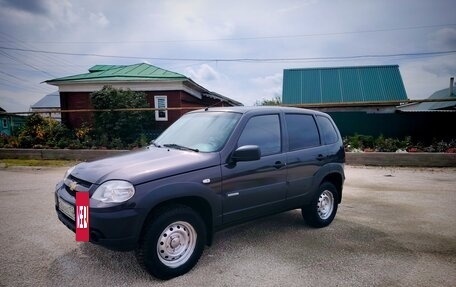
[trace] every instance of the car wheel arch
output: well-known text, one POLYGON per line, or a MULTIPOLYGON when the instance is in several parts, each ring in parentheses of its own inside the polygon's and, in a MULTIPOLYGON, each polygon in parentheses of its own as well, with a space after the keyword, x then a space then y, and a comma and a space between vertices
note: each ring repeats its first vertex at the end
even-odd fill
POLYGON ((211 245, 213 237, 213 220, 214 214, 209 202, 205 199, 201 197, 197 196, 192 196, 182 196, 168 199, 157 204, 150 208, 145 219, 142 224, 141 231, 139 237, 141 239, 145 232, 146 228, 151 221, 159 214, 161 210, 167 209, 169 206, 178 205, 188 206, 189 207, 200 215, 206 225, 207 235, 206 241, 207 245, 211 245))
POLYGON ((343 181, 343 177, 340 173, 334 172, 333 172, 324 176, 322 180, 320 181, 319 186, 326 182, 330 182, 331 183, 336 187, 337 191, 337 202, 340 203, 341 203, 342 197, 343 181))

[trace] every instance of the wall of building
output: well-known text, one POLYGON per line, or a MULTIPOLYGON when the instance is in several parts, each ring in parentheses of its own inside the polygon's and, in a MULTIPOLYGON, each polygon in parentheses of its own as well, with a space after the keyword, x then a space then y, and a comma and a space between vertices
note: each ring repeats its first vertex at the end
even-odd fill
POLYGON ((410 135, 413 139, 422 140, 426 142, 430 141, 435 138, 440 139, 456 139, 456 129, 453 124, 456 123, 456 112, 424 112, 402 113, 395 113, 385 114, 358 112, 328 112, 336 123, 343 137, 344 136, 350 136, 356 134, 365 135, 403 138, 410 135))
MULTIPOLYGON (((147 95, 147 99, 151 108, 155 108, 154 101, 154 96, 167 96, 167 102, 168 108, 184 108, 180 110, 168 110, 168 121, 157 121, 155 126, 158 131, 164 130, 178 119, 184 114, 197 108, 212 106, 224 106, 219 100, 204 96, 200 99, 197 98, 182 90, 177 90, 173 91, 143 91, 147 95)), ((69 110, 92 109, 90 92, 60 92, 62 110, 69 110)), ((68 126, 74 128, 80 127, 84 123, 91 123, 93 120, 93 112, 72 112, 70 113, 62 113, 62 122, 68 126)), ((150 111, 153 113, 156 111, 150 111)))
MULTIPOLYGON (((91 101, 90 92, 60 92, 61 110, 73 110, 90 109, 92 108, 91 101)), ((74 128, 81 127, 83 123, 91 123, 93 120, 93 114, 90 112, 75 112, 67 113, 63 112, 62 115, 62 122, 68 126, 74 128)))
POLYGON ((4 115, 6 116, 0 116, 0 134, 9 135, 11 135, 11 131, 10 124, 9 116, 4 115))
POLYGON ((24 116, 12 115, 1 115, 0 118, 0 134, 9 135, 11 135, 16 131, 22 126, 23 126, 25 122, 25 118, 24 116))

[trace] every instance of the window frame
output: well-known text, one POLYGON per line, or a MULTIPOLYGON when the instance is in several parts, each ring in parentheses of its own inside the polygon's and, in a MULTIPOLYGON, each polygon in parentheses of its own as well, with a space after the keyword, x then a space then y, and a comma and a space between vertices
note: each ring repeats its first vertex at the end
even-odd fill
POLYGON ((156 110, 155 111, 155 121, 168 121, 168 109, 167 111, 168 105, 167 96, 165 95, 158 95, 154 96, 154 106, 156 110), (164 100, 164 109, 159 109, 162 107, 159 107, 159 102, 160 100, 164 100), (165 114, 165 116, 164 117, 160 117, 160 112, 164 112, 165 114))
POLYGON ((5 118, 3 118, 2 121, 2 126, 4 129, 8 128, 8 120, 5 118))
MULTIPOLYGON (((280 113, 269 113, 265 114, 259 114, 253 115, 246 119, 245 123, 240 131, 239 135, 237 138, 236 143, 236 147, 238 148, 240 147, 239 142, 249 122, 254 118, 260 117, 263 116, 275 116, 278 118, 279 134, 279 142, 280 146, 279 151, 271 154, 266 154, 268 155, 261 154, 261 157, 276 155, 284 153, 284 147, 285 147, 283 139, 283 126, 282 117, 280 113)), ((259 146, 259 147, 261 151, 261 146, 259 146)))
POLYGON ((329 117, 321 115, 316 115, 315 118, 317 125, 319 130, 320 136, 321 145, 331 145, 336 143, 340 140, 340 136, 337 129, 336 129, 335 125, 331 119, 329 117), (327 142, 325 137, 324 136, 322 125, 320 124, 318 119, 319 117, 323 118, 327 120, 331 126, 335 135, 336 135, 336 140, 333 142, 329 143, 327 142))
POLYGON ((285 125, 287 129, 287 135, 288 151, 291 152, 296 151, 313 148, 318 147, 323 145, 323 141, 322 141, 320 129, 316 120, 315 115, 311 114, 303 113, 284 113, 284 117, 285 125), (308 117, 312 118, 313 122, 315 125, 316 131, 318 138, 318 144, 310 146, 301 147, 292 149, 290 143, 290 131, 288 127, 288 123, 287 118, 288 115, 309 116, 308 117))

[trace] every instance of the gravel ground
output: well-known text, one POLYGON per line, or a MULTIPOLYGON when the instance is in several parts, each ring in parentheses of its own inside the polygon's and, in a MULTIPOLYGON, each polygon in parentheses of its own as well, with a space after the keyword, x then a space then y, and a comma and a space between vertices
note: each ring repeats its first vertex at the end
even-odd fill
POLYGON ((299 210, 291 211, 251 222, 216 233, 213 245, 206 248, 197 266, 186 275, 167 281, 160 281, 145 273, 137 264, 132 252, 115 252, 87 243, 75 243, 74 234, 58 221, 54 209, 53 189, 56 182, 63 176, 65 168, 0 168, 0 286, 78 286, 82 284, 94 286, 456 286, 456 169, 369 168, 347 166, 346 171, 346 180, 343 203, 332 225, 323 229, 311 229, 304 225, 299 210))

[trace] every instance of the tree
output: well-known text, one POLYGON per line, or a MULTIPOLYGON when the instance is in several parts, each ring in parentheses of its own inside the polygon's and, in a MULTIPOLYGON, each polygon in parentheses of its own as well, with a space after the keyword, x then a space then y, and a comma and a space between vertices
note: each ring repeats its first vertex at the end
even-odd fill
POLYGON ((262 99, 261 101, 257 100, 255 104, 257 106, 280 106, 282 103, 280 96, 278 96, 278 95, 271 99, 262 99))
POLYGON ((21 128, 17 135, 18 146, 22 148, 40 147, 56 147, 61 140, 71 138, 71 134, 70 130, 60 123, 55 120, 51 118, 45 118, 38 114, 32 114, 26 118, 24 125, 21 128))
MULTIPOLYGON (((95 112, 94 121, 94 132, 99 138, 111 143, 115 142, 118 147, 127 146, 133 144, 145 135, 151 132, 154 126, 153 111, 133 111, 123 111, 95 112)), ((145 93, 141 92, 136 92, 129 90, 116 89, 106 85, 102 90, 92 93, 91 98, 94 109, 125 109, 146 108, 150 107, 145 93)))

